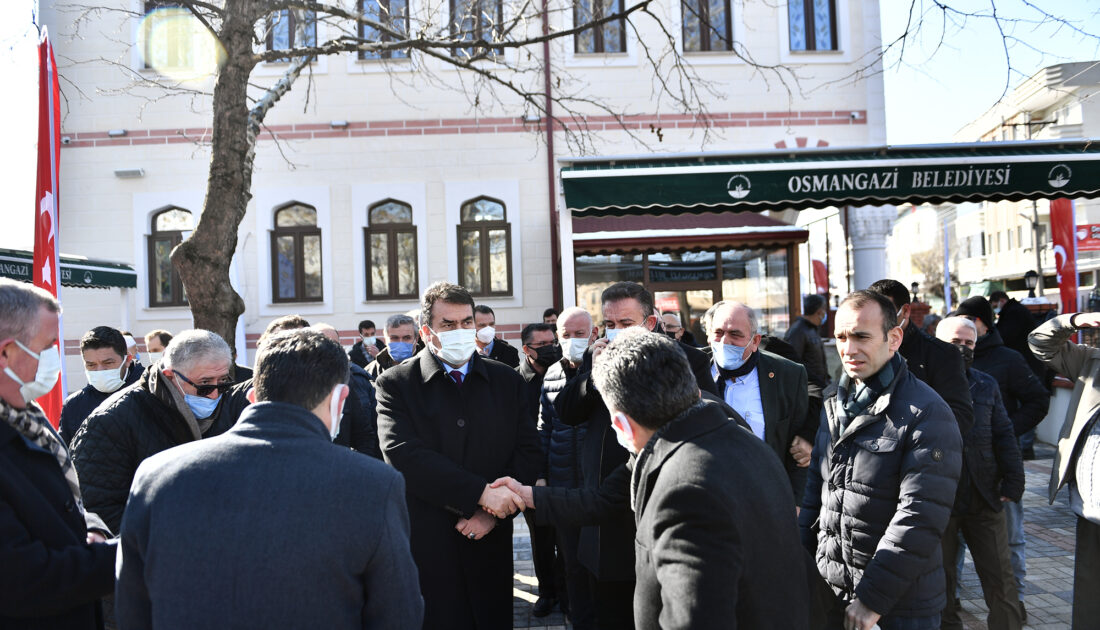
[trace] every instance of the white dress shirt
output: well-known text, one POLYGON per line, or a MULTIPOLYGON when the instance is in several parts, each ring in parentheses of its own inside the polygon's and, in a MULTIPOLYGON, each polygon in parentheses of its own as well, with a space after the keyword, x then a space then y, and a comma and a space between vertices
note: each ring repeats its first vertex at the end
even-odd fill
MULTIPOLYGON (((758 370, 755 366, 750 372, 738 378, 727 380, 722 394, 725 402, 743 417, 757 437, 764 441, 765 437, 765 428, 764 415, 758 375, 758 370)), ((717 384, 719 373, 716 366, 712 361, 711 368, 712 377, 717 384)))

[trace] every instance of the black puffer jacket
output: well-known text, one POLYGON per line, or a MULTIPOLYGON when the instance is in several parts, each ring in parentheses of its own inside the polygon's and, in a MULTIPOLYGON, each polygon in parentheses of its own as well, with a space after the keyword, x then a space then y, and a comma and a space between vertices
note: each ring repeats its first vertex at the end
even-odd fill
POLYGON ((981 501, 996 512, 1002 509, 1000 497, 1004 496, 1014 501, 1019 501, 1024 491, 1025 481, 1022 459, 1012 425, 1001 402, 1000 390, 995 378, 972 368, 967 371, 973 402, 975 423, 970 435, 964 439, 966 446, 964 474, 960 480, 955 506, 956 514, 963 514, 978 507, 981 501))
MULTIPOLYGON (((97 513, 113 531, 118 531, 131 484, 138 465, 148 457, 178 445, 193 441, 195 437, 187 421, 176 407, 160 369, 147 369, 136 385, 116 392, 87 418, 73 439, 72 456, 78 475, 85 505, 88 510, 97 513)), ((227 393, 222 398, 214 413, 215 420, 201 437, 205 438, 224 433, 235 421, 227 393)))
POLYGON ((1020 436, 1038 425, 1044 418, 1048 410, 1050 395, 1019 353, 1005 346, 997 329, 991 329, 987 334, 979 338, 976 345, 973 367, 995 378, 1000 387, 1002 399, 1005 409, 1014 426, 1015 434, 1020 436))
POLYGON ((571 377, 577 376, 577 369, 568 367, 568 363, 563 359, 549 368, 544 376, 542 389, 538 429, 546 459, 545 466, 540 476, 548 481, 550 487, 577 488, 581 487, 583 480, 581 469, 581 448, 584 442, 587 429, 587 423, 572 426, 561 421, 554 406, 554 402, 571 377))
POLYGON ((900 617, 930 616, 941 612, 945 604, 945 579, 942 567, 941 537, 950 517, 962 462, 962 440, 952 411, 933 390, 900 365, 894 381, 864 414, 852 419, 843 434, 836 412, 837 396, 825 400, 826 421, 819 431, 810 465, 803 507, 798 517, 804 546, 815 556, 819 572, 837 595, 848 601, 856 598, 878 614, 900 617))
MULTIPOLYGON (((71 445, 73 438, 83 422, 95 409, 116 392, 104 393, 99 391, 89 384, 82 389, 72 394, 64 401, 59 426, 59 432, 66 445, 71 445)), ((141 377, 142 373, 128 369, 125 381, 120 390, 133 384, 141 377)))

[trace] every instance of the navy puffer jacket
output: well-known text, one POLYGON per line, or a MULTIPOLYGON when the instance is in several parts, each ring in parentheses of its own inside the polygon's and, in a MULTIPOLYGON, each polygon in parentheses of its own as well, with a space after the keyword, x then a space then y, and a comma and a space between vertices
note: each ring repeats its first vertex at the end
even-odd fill
POLYGON ((956 513, 964 513, 978 508, 982 502, 995 511, 1002 511, 1001 496, 1018 502, 1021 498, 1026 484, 1021 455, 1015 436, 1013 425, 1002 403, 999 385, 993 377, 971 367, 967 372, 974 409, 975 424, 966 441, 966 470, 963 476, 969 483, 960 482, 956 502, 956 513))
POLYGON ((566 367, 568 363, 563 360, 549 367, 543 379, 538 430, 546 458, 544 467, 539 477, 546 479, 550 487, 578 488, 582 486, 581 451, 587 430, 587 423, 571 426, 561 421, 553 404, 559 393, 572 377, 576 376, 578 370, 566 367))
POLYGON ((940 541, 951 514, 962 463, 962 440, 953 412, 943 399, 901 365, 893 382, 865 413, 853 419, 843 431, 836 413, 838 401, 835 395, 825 401, 826 421, 819 430, 814 448, 799 522, 804 546, 814 555, 820 573, 836 594, 848 601, 858 597, 862 603, 881 615, 895 617, 922 617, 940 613, 946 602, 940 541))

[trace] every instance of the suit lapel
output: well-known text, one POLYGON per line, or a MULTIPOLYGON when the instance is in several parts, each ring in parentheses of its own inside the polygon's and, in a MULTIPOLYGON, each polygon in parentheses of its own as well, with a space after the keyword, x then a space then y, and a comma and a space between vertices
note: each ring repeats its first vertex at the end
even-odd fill
POLYGON ((765 442, 774 448, 780 448, 777 428, 780 423, 782 411, 779 393, 780 385, 777 378, 775 362, 765 353, 761 351, 757 369, 765 426, 765 442))

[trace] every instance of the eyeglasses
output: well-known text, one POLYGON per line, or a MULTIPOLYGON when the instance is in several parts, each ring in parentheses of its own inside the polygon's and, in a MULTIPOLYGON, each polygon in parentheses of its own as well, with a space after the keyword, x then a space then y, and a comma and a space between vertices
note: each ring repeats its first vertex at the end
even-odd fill
POLYGON ((235 384, 232 382, 225 382, 214 384, 196 384, 180 372, 177 371, 173 373, 185 382, 195 387, 197 396, 206 397, 216 389, 220 396, 230 389, 235 384))
POLYGON ((548 341, 544 342, 540 342, 528 344, 525 345, 533 350, 536 350, 543 347, 558 345, 557 341, 548 341))

